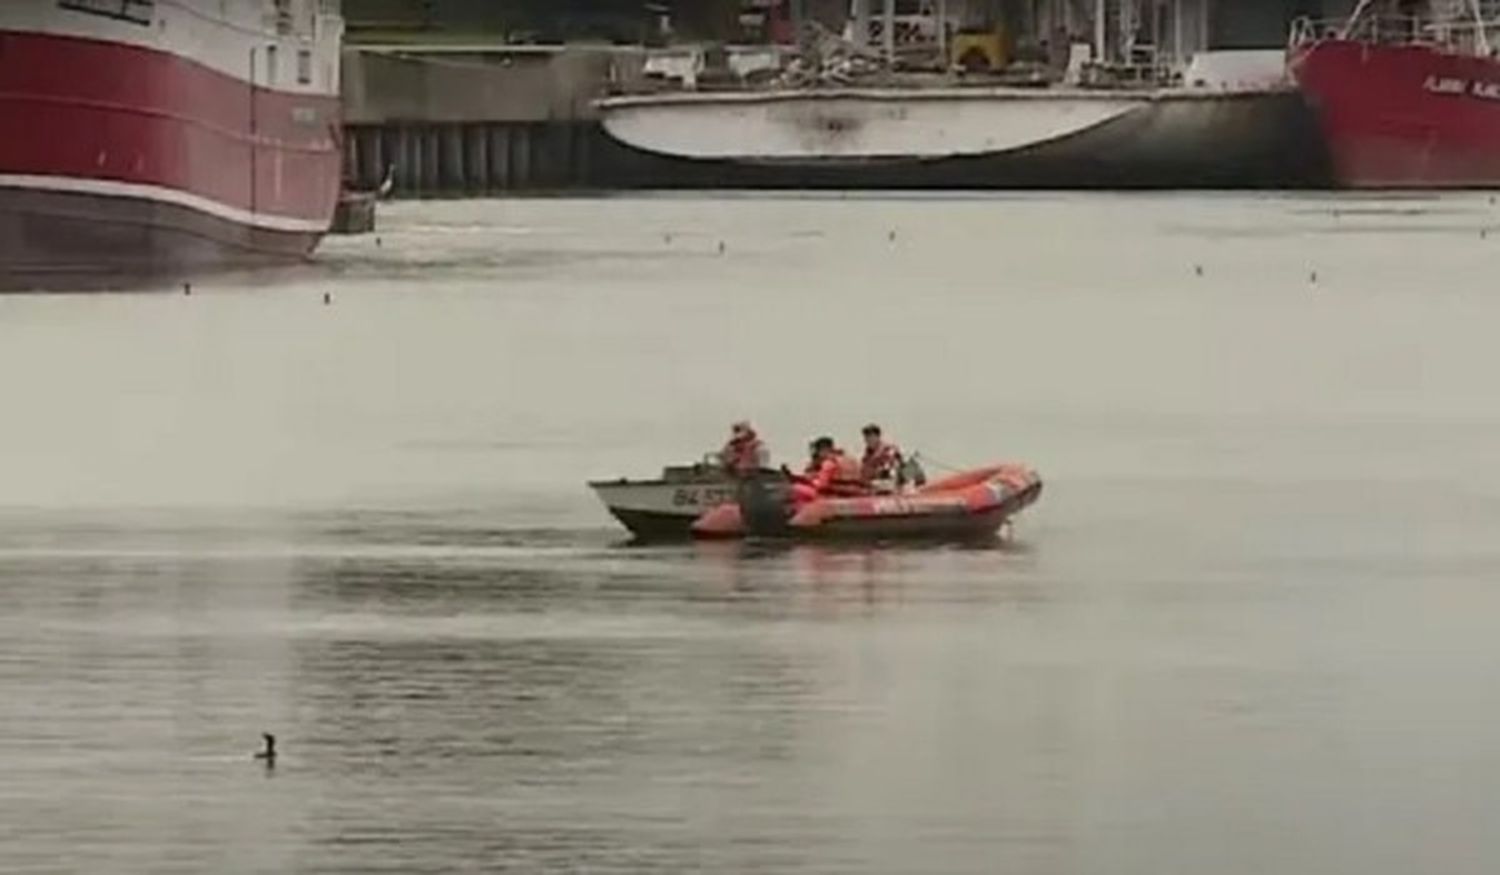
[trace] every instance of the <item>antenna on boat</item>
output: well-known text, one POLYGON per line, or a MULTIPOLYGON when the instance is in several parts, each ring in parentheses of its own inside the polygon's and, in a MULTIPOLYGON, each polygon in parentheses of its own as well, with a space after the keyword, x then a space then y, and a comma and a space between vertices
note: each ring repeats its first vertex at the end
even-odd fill
POLYGON ((937 6, 935 11, 938 46, 940 61, 940 68, 945 70, 950 67, 948 31, 948 19, 947 0, 937 0, 937 6))
POLYGON ((888 67, 894 68, 896 63, 896 0, 884 0, 882 15, 882 47, 888 67))
POLYGON ((1106 56, 1108 29, 1108 11, 1107 0, 1097 0, 1094 15, 1094 63, 1099 64, 1105 63, 1106 56))
POLYGON ((853 11, 852 16, 854 24, 853 31, 853 42, 857 49, 862 51, 868 48, 870 40, 871 25, 870 18, 870 0, 853 0, 853 11))

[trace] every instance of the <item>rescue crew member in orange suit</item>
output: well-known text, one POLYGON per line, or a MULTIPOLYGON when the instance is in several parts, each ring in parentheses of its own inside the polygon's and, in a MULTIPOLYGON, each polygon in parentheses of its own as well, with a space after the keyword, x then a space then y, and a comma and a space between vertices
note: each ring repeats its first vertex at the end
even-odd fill
POLYGON ((809 457, 808 461, 803 470, 802 477, 810 481, 812 478, 816 477, 823 464, 823 455, 820 441, 815 440, 809 443, 808 449, 809 457))
POLYGON ((859 463, 838 449, 831 437, 819 437, 811 446, 813 456, 805 473, 800 476, 792 475, 792 497, 794 505, 800 506, 821 497, 849 497, 867 494, 868 490, 861 477, 859 463))
POLYGON ((870 423, 863 428, 862 433, 865 449, 861 462, 861 474, 864 481, 868 484, 881 486, 883 490, 893 491, 901 486, 903 458, 899 449, 895 444, 884 441, 881 428, 878 424, 870 423))
POLYGON ((769 466, 769 452, 758 436, 752 425, 747 421, 741 421, 733 424, 731 428, 731 437, 719 454, 720 462, 726 472, 734 476, 749 476, 769 466))

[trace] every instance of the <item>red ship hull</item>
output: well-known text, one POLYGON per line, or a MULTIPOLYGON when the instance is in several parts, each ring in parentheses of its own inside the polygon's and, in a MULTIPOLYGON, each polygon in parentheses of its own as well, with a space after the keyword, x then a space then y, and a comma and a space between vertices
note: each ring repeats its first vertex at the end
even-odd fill
POLYGON ((134 197, 62 192, 22 186, 0 185, 0 291, 77 291, 124 290, 186 280, 218 271, 292 263, 305 259, 317 247, 322 232, 275 230, 217 216, 210 212, 165 202, 155 195, 134 197))
POLYGON ((124 287, 146 280, 186 278, 205 271, 300 259, 310 254, 329 227, 340 189, 339 108, 337 98, 307 91, 271 90, 171 51, 67 34, 0 31, 0 171, 0 290, 124 287))
POLYGON ((1368 44, 1353 40, 1326 39, 1295 49, 1290 60, 1291 71, 1319 120, 1339 185, 1351 188, 1483 188, 1500 186, 1500 61, 1446 52, 1429 46, 1368 44))

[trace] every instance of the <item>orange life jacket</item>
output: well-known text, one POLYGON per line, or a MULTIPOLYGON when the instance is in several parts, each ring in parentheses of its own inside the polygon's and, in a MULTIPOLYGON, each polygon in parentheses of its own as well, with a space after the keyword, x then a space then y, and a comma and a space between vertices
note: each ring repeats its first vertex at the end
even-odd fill
POLYGON ((850 497, 868 494, 869 490, 862 476, 860 462, 836 450, 822 463, 811 485, 822 495, 838 497, 850 497))
POLYGON ((739 475, 753 474, 761 468, 765 456, 764 447, 760 439, 752 434, 746 437, 732 440, 727 444, 721 454, 725 467, 732 473, 739 475))

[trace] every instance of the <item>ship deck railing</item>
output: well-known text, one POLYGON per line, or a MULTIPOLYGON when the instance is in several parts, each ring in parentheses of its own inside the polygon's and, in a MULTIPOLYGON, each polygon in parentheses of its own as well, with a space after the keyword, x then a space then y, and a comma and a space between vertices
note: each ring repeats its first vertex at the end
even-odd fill
POLYGON ((1460 50, 1474 55, 1491 55, 1495 53, 1491 34, 1500 35, 1500 3, 1482 4, 1480 17, 1467 16, 1440 21, 1428 16, 1418 16, 1368 13, 1354 20, 1298 18, 1292 25, 1288 47, 1295 49, 1319 42, 1336 39, 1386 46, 1426 46, 1460 50))

